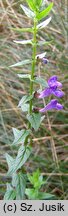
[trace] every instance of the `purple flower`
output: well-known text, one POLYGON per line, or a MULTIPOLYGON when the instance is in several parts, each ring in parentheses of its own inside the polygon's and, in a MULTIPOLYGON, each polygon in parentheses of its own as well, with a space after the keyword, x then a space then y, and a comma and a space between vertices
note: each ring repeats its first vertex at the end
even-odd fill
POLYGON ((39 93, 37 97, 39 98, 43 98, 51 95, 52 94, 60 98, 61 97, 64 95, 64 92, 58 88, 61 88, 62 86, 61 82, 58 82, 57 79, 57 75, 56 77, 55 75, 51 77, 48 81, 48 87, 44 89, 41 93, 39 93))
POLYGON ((45 112, 49 110, 54 109, 60 110, 63 109, 63 106, 59 103, 58 102, 56 99, 54 99, 50 101, 51 102, 47 104, 44 108, 40 109, 39 108, 39 112, 45 112))
POLYGON ((42 58, 43 63, 46 64, 49 62, 47 58, 43 57, 45 58, 42 58))

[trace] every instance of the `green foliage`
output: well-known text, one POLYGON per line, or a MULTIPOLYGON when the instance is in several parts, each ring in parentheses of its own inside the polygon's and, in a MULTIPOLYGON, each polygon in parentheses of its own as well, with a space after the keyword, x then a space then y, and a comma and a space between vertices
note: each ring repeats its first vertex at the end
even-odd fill
POLYGON ((31 10, 36 11, 36 6, 34 0, 26 0, 31 10))
POLYGON ((48 88, 48 85, 47 81, 46 81, 42 78, 41 77, 37 77, 34 81, 36 83, 41 85, 41 86, 46 88, 47 86, 48 88))
POLYGON ((29 135, 30 131, 31 130, 22 130, 24 129, 20 130, 16 129, 17 128, 12 128, 13 130, 14 136, 14 140, 12 144, 14 145, 23 144, 24 144, 26 137, 29 135))
POLYGON ((28 44, 32 44, 32 40, 14 40, 15 43, 24 45, 28 44))
POLYGON ((39 29, 42 29, 46 27, 50 22, 51 21, 51 17, 49 17, 49 18, 37 25, 38 30, 39 29))
POLYGON ((49 198, 49 200, 52 196, 51 194, 47 194, 43 192, 40 191, 42 185, 46 183, 43 179, 43 176, 41 175, 39 170, 33 173, 33 175, 28 174, 27 176, 33 188, 27 188, 26 185, 26 181, 24 177, 24 171, 23 167, 28 159, 32 151, 31 142, 32 144, 32 137, 29 135, 33 128, 37 132, 40 126, 40 125, 44 118, 44 116, 41 117, 41 114, 38 112, 34 112, 33 107, 33 92, 34 92, 33 88, 34 82, 36 85, 36 83, 42 86, 42 87, 46 87, 48 86, 46 81, 42 78, 40 77, 36 77, 35 79, 35 68, 38 57, 41 62, 42 58, 44 58, 46 53, 45 52, 41 54, 38 56, 36 56, 36 51, 37 45, 39 45, 36 38, 38 30, 46 27, 51 20, 51 17, 44 21, 39 24, 38 25, 38 21, 39 21, 48 15, 53 5, 53 3, 49 4, 49 6, 45 9, 41 11, 40 7, 42 3, 42 0, 27 0, 27 2, 29 6, 29 8, 25 7, 27 6, 20 5, 22 9, 27 17, 32 19, 34 23, 34 24, 31 29, 29 28, 25 28, 19 31, 20 32, 24 31, 25 33, 25 30, 33 33, 33 35, 32 39, 26 40, 14 40, 15 43, 23 45, 32 45, 32 60, 26 59, 10 66, 11 67, 18 67, 26 65, 31 63, 32 65, 31 73, 29 74, 18 74, 19 78, 25 79, 29 79, 30 85, 29 96, 27 95, 23 96, 21 100, 19 102, 18 107, 21 107, 22 111, 24 112, 24 111, 28 113, 26 117, 28 121, 28 125, 27 130, 23 129, 21 130, 14 128, 13 127, 14 140, 12 144, 13 146, 14 144, 17 151, 17 155, 15 152, 15 157, 13 158, 8 154, 6 154, 6 158, 9 169, 8 170, 8 176, 12 176, 12 180, 11 184, 7 184, 7 190, 5 194, 5 199, 21 199, 25 198, 25 195, 27 195, 29 199, 45 199, 49 198), (21 146, 19 148, 18 144, 19 145, 21 146))
POLYGON ((31 149, 32 150, 30 146, 26 145, 28 146, 25 146, 21 145, 18 151, 18 153, 15 159, 14 158, 14 162, 13 160, 9 165, 9 159, 7 159, 11 157, 7 154, 6 155, 6 159, 9 166, 8 175, 10 175, 10 176, 19 169, 23 166, 29 157, 31 153, 31 149))
POLYGON ((42 11, 40 12, 36 15, 37 19, 40 20, 47 16, 51 10, 53 6, 53 3, 50 3, 48 7, 42 11))
POLYGON ((18 78, 19 77, 23 79, 30 79, 31 81, 31 75, 29 74, 18 74, 18 78))
POLYGON ((27 101, 28 103, 33 97, 33 95, 29 96, 25 95, 26 96, 23 96, 21 100, 19 102, 18 107, 21 107, 25 105, 27 101))
POLYGON ((27 118, 30 123, 32 128, 34 128, 35 131, 37 131, 40 125, 41 119, 41 114, 39 113, 32 113, 30 116, 28 113, 27 118))
POLYGON ((18 173, 14 173, 12 179, 12 185, 14 189, 15 187, 16 196, 16 200, 20 200, 24 199, 25 193, 26 184, 26 180, 24 175, 21 171, 18 173))
POLYGON ((45 199, 50 199, 55 196, 51 195, 53 194, 45 193, 40 191, 42 185, 44 185, 46 183, 43 179, 43 177, 40 173, 39 169, 38 168, 35 172, 34 171, 32 175, 28 174, 28 178, 30 182, 33 186, 33 188, 26 188, 25 193, 27 195, 28 199, 42 199, 40 200, 45 199))
POLYGON ((7 188, 6 192, 4 196, 4 200, 14 200, 16 196, 16 193, 12 186, 8 183, 7 184, 7 188))
POLYGON ((33 175, 30 175, 28 172, 28 175, 27 175, 30 182, 34 187, 34 188, 39 189, 40 188, 43 183, 44 185, 43 177, 44 176, 40 175, 40 172, 38 168, 37 171, 33 172, 33 175))
POLYGON ((22 5, 20 5, 23 10, 28 17, 30 18, 34 18, 35 16, 35 15, 31 10, 26 7, 22 5))
POLYGON ((28 60, 24 60, 10 66, 11 67, 19 67, 24 65, 32 63, 31 62, 31 60, 27 59, 28 60))

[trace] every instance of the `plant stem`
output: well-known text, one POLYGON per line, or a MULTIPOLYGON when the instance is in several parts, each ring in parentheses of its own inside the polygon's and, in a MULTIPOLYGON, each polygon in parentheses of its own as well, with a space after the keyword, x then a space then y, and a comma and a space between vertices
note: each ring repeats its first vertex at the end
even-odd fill
MULTIPOLYGON (((36 58, 36 41, 37 27, 36 29, 37 24, 37 20, 35 18, 34 20, 34 26, 33 39, 33 44, 32 57, 32 66, 31 75, 30 88, 30 97, 33 93, 33 86, 34 74, 35 70, 36 58)), ((32 112, 32 99, 30 100, 29 109, 29 114, 33 113, 32 112)), ((28 139, 29 136, 27 136, 25 140, 25 147, 27 145, 28 139)), ((31 128, 31 124, 29 122, 28 128, 31 128)), ((32 140, 30 137, 30 144, 32 144, 32 140)))
MULTIPOLYGON (((37 27, 36 29, 37 23, 37 21, 34 17, 34 27, 33 40, 33 45, 32 58, 32 68, 31 75, 30 88, 30 95, 34 94, 33 93, 33 81, 32 81, 34 78, 35 67, 36 59, 36 41, 37 27)), ((29 114, 33 113, 32 112, 32 98, 30 101, 29 114)))

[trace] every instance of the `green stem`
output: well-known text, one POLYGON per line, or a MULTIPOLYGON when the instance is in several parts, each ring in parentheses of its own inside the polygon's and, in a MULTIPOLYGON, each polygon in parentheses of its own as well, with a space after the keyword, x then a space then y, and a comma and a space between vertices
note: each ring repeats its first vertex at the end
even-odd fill
MULTIPOLYGON (((37 20, 35 18, 34 21, 34 26, 33 39, 33 44, 32 57, 32 66, 31 75, 30 88, 30 97, 33 93, 33 83, 35 70, 36 58, 36 41, 37 27, 36 29, 37 24, 37 20)), ((32 99, 30 100, 29 109, 29 114, 33 113, 32 112, 32 99)), ((28 135, 25 140, 25 145, 27 145, 28 137, 28 135)), ((29 122, 28 128, 31 128, 31 124, 29 122)), ((30 137, 30 144, 32 144, 32 140, 30 137)))
MULTIPOLYGON (((33 45, 32 58, 32 68, 31 75, 30 88, 30 95, 34 94, 33 93, 33 81, 32 81, 34 78, 35 67, 36 61, 36 41, 37 27, 36 29, 37 24, 37 20, 35 18, 34 20, 34 27, 33 40, 33 45)), ((32 98, 30 101, 29 114, 33 113, 32 112, 32 98)))

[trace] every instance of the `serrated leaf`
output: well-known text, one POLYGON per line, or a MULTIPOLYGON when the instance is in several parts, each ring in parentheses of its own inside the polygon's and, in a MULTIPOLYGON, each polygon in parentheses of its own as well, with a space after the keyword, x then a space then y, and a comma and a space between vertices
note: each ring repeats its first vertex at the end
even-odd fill
POLYGON ((16 196, 15 190, 13 189, 9 183, 7 183, 7 190, 4 196, 4 200, 14 200, 16 196))
POLYGON ((28 64, 32 63, 31 62, 31 60, 27 59, 28 60, 24 60, 14 64, 8 67, 18 67, 28 64))
POLYGON ((49 6, 39 13, 37 13, 36 17, 39 21, 40 20, 48 15, 51 10, 53 6, 53 2, 49 4, 49 6))
POLYGON ((14 40, 15 43, 24 45, 28 44, 32 44, 32 40, 14 40))
POLYGON ((20 130, 16 129, 17 128, 11 128, 13 129, 14 137, 15 137, 13 143, 11 144, 16 145, 23 143, 21 144, 23 144, 27 136, 29 135, 30 131, 28 130, 22 130, 24 129, 20 130))
POLYGON ((32 95, 30 96, 27 95, 23 96, 21 100, 19 102, 18 107, 20 107, 26 103, 26 102, 30 101, 33 97, 32 95))
POLYGON ((37 77, 34 81, 36 83, 40 84, 41 86, 46 88, 47 86, 48 88, 48 84, 47 81, 46 81, 42 78, 41 77, 37 77))
POLYGON ((22 5, 20 5, 25 14, 30 18, 34 18, 35 16, 34 12, 29 9, 21 4, 22 5))
POLYGON ((37 28, 40 29, 44 28, 50 23, 51 19, 51 17, 48 18, 48 19, 37 25, 37 28))
POLYGON ((30 123, 32 127, 32 129, 33 127, 35 131, 37 131, 40 125, 41 120, 41 116, 40 113, 32 113, 30 116, 28 113, 27 118, 30 123))
POLYGON ((25 79, 30 79, 31 81, 31 75, 29 74, 18 74, 17 73, 18 77, 25 79))
POLYGON ((25 178, 22 172, 18 172, 20 173, 14 173, 12 179, 12 185, 15 189, 16 193, 16 200, 20 200, 24 199, 25 190, 26 182, 25 178))

